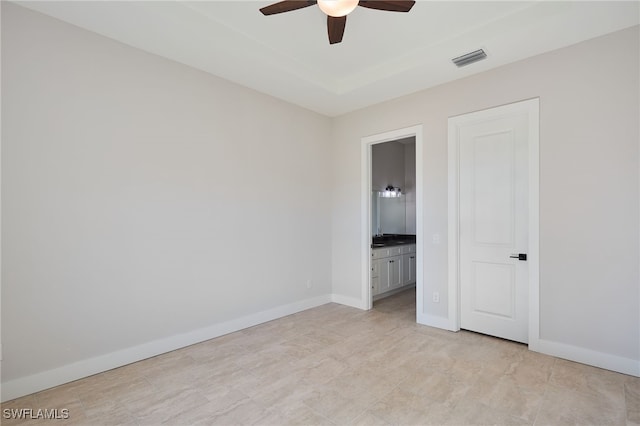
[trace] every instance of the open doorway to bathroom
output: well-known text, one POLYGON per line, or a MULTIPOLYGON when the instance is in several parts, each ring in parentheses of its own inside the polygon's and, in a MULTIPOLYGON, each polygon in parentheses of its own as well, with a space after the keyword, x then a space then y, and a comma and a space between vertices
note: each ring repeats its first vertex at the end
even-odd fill
POLYGON ((423 267, 422 256, 423 251, 422 224, 423 217, 422 202, 422 156, 423 149, 422 126, 420 125, 362 138, 362 224, 363 292, 365 308, 371 309, 374 303, 405 291, 414 295, 417 320, 422 312, 423 267))
POLYGON ((381 300, 398 293, 415 293, 417 265, 416 248, 416 139, 414 135, 400 139, 372 145, 371 152, 371 270, 370 283, 374 307, 381 300))

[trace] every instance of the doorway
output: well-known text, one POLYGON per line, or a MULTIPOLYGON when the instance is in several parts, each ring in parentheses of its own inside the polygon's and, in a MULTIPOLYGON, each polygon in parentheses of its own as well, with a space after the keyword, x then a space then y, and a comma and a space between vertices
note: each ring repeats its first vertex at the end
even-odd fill
MULTIPOLYGON (((374 188, 372 183, 373 175, 372 165, 374 145, 395 141, 415 140, 415 251, 414 255, 415 265, 416 299, 416 309, 418 317, 422 311, 423 265, 422 257, 423 253, 423 240, 422 236, 423 222, 423 211, 422 200, 423 186, 422 156, 423 150, 422 125, 410 127, 367 137, 361 139, 361 160, 362 164, 361 187, 361 221, 362 225, 361 232, 362 284, 361 288, 362 308, 369 310, 373 305, 373 292, 371 287, 372 247, 373 236, 378 232, 374 230, 373 210, 375 206, 372 196, 374 190, 380 190, 380 188, 374 188)), ((376 220, 376 227, 380 217, 378 213, 376 220)))
POLYGON ((539 100, 533 99, 455 117, 449 118, 449 284, 451 329, 456 330, 462 328, 529 344, 531 336, 537 340, 538 318, 538 130, 539 100))

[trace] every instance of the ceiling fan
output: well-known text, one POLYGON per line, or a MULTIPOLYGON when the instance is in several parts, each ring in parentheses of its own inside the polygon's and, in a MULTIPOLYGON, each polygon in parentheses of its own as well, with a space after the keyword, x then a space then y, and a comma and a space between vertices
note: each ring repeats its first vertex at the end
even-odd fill
POLYGON ((416 1, 394 0, 385 1, 379 0, 284 0, 259 9, 265 15, 272 15, 295 10, 311 6, 317 4, 320 8, 327 16, 327 24, 329 44, 341 43, 344 33, 347 15, 353 11, 358 6, 385 11, 406 12, 410 11, 416 1))

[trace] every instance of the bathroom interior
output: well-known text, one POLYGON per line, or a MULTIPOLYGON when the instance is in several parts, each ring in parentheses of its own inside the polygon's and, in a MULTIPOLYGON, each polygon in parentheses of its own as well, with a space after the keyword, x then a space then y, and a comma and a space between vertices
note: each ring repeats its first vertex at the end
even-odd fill
POLYGON ((371 226, 371 273, 370 280, 373 303, 392 295, 415 288, 416 280, 416 153, 415 136, 403 139, 372 145, 371 226))

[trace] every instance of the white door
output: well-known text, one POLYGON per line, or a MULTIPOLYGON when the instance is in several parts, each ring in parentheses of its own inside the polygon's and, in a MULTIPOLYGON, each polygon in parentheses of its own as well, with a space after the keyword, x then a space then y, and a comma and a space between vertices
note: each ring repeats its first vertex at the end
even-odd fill
POLYGON ((529 244, 528 237, 528 152, 530 119, 527 110, 513 104, 454 118, 459 146, 459 272, 460 294, 460 327, 466 329, 524 343, 528 342, 528 265, 526 258, 529 244))

